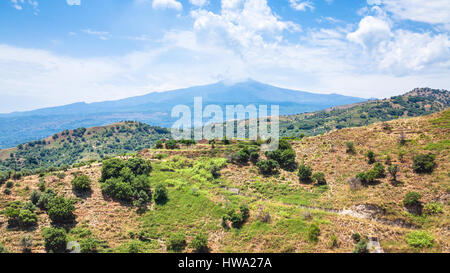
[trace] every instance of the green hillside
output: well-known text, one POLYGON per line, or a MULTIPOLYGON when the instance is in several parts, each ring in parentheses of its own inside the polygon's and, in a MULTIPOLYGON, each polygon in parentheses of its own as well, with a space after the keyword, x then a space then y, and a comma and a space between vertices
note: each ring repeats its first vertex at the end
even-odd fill
POLYGON ((25 170, 46 169, 52 167, 60 167, 64 165, 71 165, 78 162, 92 160, 98 160, 104 157, 139 151, 146 148, 152 147, 157 140, 169 137, 170 131, 164 128, 151 126, 143 123, 137 122, 127 121, 106 126, 87 128, 80 128, 73 130, 66 130, 45 139, 24 144, 19 145, 15 148, 0 150, 0 170, 25 170))
POLYGON ((446 90, 441 90, 426 88, 417 88, 403 95, 381 100, 377 100, 351 105, 336 107, 317 112, 296 115, 284 116, 280 117, 280 135, 290 137, 296 137, 317 135, 337 129, 366 126, 378 122, 387 121, 405 117, 413 117, 422 116, 441 111, 450 106, 450 92, 446 90))

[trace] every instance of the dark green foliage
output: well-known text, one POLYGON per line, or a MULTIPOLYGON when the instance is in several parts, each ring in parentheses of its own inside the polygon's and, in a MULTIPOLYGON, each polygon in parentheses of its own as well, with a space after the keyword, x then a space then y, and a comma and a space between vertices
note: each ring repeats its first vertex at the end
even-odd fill
POLYGON ((152 170, 152 167, 150 162, 140 157, 137 157, 129 159, 126 161, 126 165, 129 169, 130 168, 134 175, 149 175, 152 170))
POLYGON ((46 251, 49 253, 61 253, 65 252, 67 244, 67 235, 65 230, 61 228, 44 228, 42 231, 44 239, 46 251))
POLYGON ((384 166, 379 162, 377 162, 374 167, 370 170, 366 172, 362 172, 357 174, 356 177, 357 178, 364 184, 372 183, 375 182, 376 179, 380 178, 384 178, 386 175, 384 166))
POLYGON ((295 170, 296 166, 296 161, 295 163, 296 158, 296 154, 294 150, 292 149, 286 149, 281 152, 280 160, 279 163, 282 168, 286 170, 295 170))
POLYGON ((155 189, 154 196, 155 203, 160 204, 164 204, 166 203, 168 199, 168 195, 166 187, 162 184, 158 184, 155 189))
POLYGON ((247 205, 242 205, 239 207, 239 211, 237 211, 233 208, 229 208, 225 217, 224 215, 224 221, 228 220, 230 221, 233 228, 241 228, 243 224, 247 221, 250 215, 249 209, 247 205))
POLYGON ((386 176, 385 169, 385 168, 382 163, 378 162, 374 165, 373 170, 376 179, 377 178, 384 178, 386 176))
POLYGON ((36 205, 40 208, 44 210, 46 210, 48 209, 48 205, 49 203, 56 195, 52 189, 48 189, 43 193, 41 194, 39 199, 36 205))
POLYGON ((95 253, 99 252, 99 248, 101 244, 100 244, 99 240, 96 239, 89 236, 89 237, 83 239, 79 241, 80 247, 80 252, 83 253, 95 253))
POLYGON ((74 202, 73 200, 67 199, 61 196, 56 196, 50 200, 48 204, 47 214, 52 221, 59 224, 72 222, 75 218, 74 211, 75 211, 74 202))
POLYGON ((273 160, 279 163, 281 160, 281 154, 282 152, 279 148, 278 150, 267 152, 265 154, 268 160, 273 160))
POLYGON ((170 250, 174 251, 179 252, 185 249, 186 245, 187 245, 186 240, 186 236, 182 233, 173 233, 169 238, 167 242, 167 249, 170 250))
POLYGON ((420 194, 416 192, 408 192, 405 196, 403 200, 403 202, 404 206, 409 207, 416 206, 420 206, 421 204, 421 203, 420 199, 422 198, 421 194, 420 194))
POLYGON ((254 164, 256 164, 258 161, 260 156, 258 152, 254 152, 250 153, 249 159, 251 163, 252 162, 254 164))
POLYGON ((8 181, 5 185, 6 188, 10 189, 14 186, 14 182, 10 181, 8 181))
POLYGON ((171 149, 169 150, 177 149, 178 147, 177 141, 175 140, 168 140, 167 142, 166 140, 165 147, 167 149, 171 149))
POLYGON ((120 175, 121 170, 123 169, 125 165, 123 161, 122 160, 117 158, 116 158, 111 159, 105 160, 104 159, 101 173, 102 173, 101 177, 101 181, 103 182, 111 178, 118 178, 120 175))
POLYGON ((250 158, 249 150, 243 149, 239 151, 235 154, 236 161, 241 164, 247 164, 250 158))
POLYGON ((354 233, 352 234, 352 238, 355 242, 359 242, 361 239, 361 235, 358 233, 354 233))
POLYGON ((418 155, 413 158, 413 165, 412 167, 415 173, 431 173, 434 169, 436 165, 434 161, 435 160, 435 156, 431 154, 424 154, 422 155, 418 155))
POLYGON ((363 238, 362 240, 361 238, 355 246, 353 253, 368 253, 368 249, 367 248, 368 244, 368 240, 367 238, 363 238))
POLYGON ((316 172, 318 173, 314 173, 312 177, 313 181, 314 181, 319 185, 325 185, 327 184, 324 173, 322 172, 316 172))
POLYGON ((157 142, 156 140, 155 147, 157 149, 162 149, 164 146, 164 144, 162 140, 158 140, 157 142))
POLYGON ((307 183, 311 182, 312 170, 312 168, 308 166, 303 163, 299 166, 298 174, 299 178, 302 183, 307 183))
POLYGON ((197 234, 191 242, 189 246, 195 250, 195 252, 202 253, 208 252, 208 238, 206 234, 202 233, 198 234, 197 234))
POLYGON ((133 190, 132 186, 129 182, 125 182, 124 183, 123 178, 119 177, 117 178, 111 178, 102 183, 101 184, 102 192, 114 198, 125 201, 131 201, 133 194, 133 190))
POLYGON ((25 229, 35 226, 37 223, 38 218, 34 211, 33 207, 22 206, 22 204, 19 200, 14 202, 10 203, 4 212, 5 215, 8 219, 8 225, 11 227, 17 227, 25 229))
POLYGON ((368 151, 366 155, 368 159, 368 163, 371 164, 375 163, 376 159, 375 161, 375 153, 372 151, 368 151))
POLYGON ((5 172, 0 172, 0 185, 1 185, 9 179, 9 173, 5 172))
POLYGON ((41 196, 41 192, 36 190, 33 190, 30 196, 30 201, 35 205, 37 205, 39 200, 41 196))
POLYGON ((313 223, 309 226, 308 231, 308 240, 312 242, 318 242, 319 237, 320 233, 320 230, 319 226, 315 223, 313 223))
POLYGON ((44 192, 46 187, 45 184, 45 183, 44 179, 40 179, 39 182, 38 187, 41 192, 44 192))
POLYGON ((80 175, 76 177, 75 177, 71 182, 73 190, 80 192, 86 192, 91 190, 91 182, 90 178, 86 175, 80 175))
POLYGON ((10 195, 11 193, 11 189, 9 188, 5 188, 3 192, 5 193, 3 194, 10 195))
POLYGON ((269 176, 270 175, 272 175, 278 173, 279 163, 274 160, 264 160, 257 162, 257 164, 256 164, 259 169, 261 173, 261 174, 269 176))

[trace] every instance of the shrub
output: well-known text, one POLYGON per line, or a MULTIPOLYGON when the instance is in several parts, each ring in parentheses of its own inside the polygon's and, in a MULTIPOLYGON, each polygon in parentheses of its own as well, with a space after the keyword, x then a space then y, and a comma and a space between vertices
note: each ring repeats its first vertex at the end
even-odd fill
POLYGON ((313 174, 312 179, 319 185, 326 185, 327 182, 326 181, 325 176, 323 172, 318 172, 313 174))
POLYGON ((208 250, 208 238, 206 234, 200 233, 201 234, 197 234, 193 240, 191 241, 190 246, 192 248, 197 252, 207 252, 208 250))
POLYGON ((424 213, 427 215, 434 215, 443 213, 443 205, 439 203, 429 203, 425 205, 424 209, 424 213))
POLYGON ((177 141, 175 140, 170 140, 165 143, 165 148, 168 149, 172 149, 170 150, 176 149, 178 148, 177 141))
POLYGON ((346 149, 346 153, 351 154, 355 154, 356 152, 354 145, 354 143, 352 142, 345 142, 346 149))
POLYGON ((279 163, 274 160, 262 160, 264 161, 259 161, 257 164, 257 166, 262 174, 265 175, 269 175, 276 174, 278 171, 279 163))
POLYGON ((278 150, 267 152, 265 154, 268 160, 273 160, 279 163, 280 161, 281 163, 281 155, 282 151, 278 149, 278 150))
POLYGON ((285 139, 281 139, 279 142, 279 149, 282 150, 292 150, 292 147, 290 143, 285 139))
POLYGON ((39 182, 38 187, 41 192, 44 192, 46 188, 45 185, 45 181, 44 179, 40 179, 39 182))
POLYGON ((250 156, 249 158, 252 163, 255 164, 258 162, 259 158, 259 153, 257 152, 253 152, 249 154, 251 155, 250 156))
POLYGON ((43 193, 41 194, 39 200, 36 205, 40 208, 44 210, 46 210, 48 209, 48 205, 51 199, 52 200, 56 195, 52 189, 48 189, 43 193))
POLYGON ((31 235, 25 235, 21 237, 20 244, 22 247, 22 251, 25 253, 31 253, 31 249, 33 244, 33 239, 31 235))
POLYGON ((368 151, 366 155, 368 159, 368 163, 371 164, 375 163, 375 153, 372 151, 368 151))
POLYGON ((354 233, 352 234, 352 238, 355 242, 359 242, 361 239, 361 235, 358 233, 354 233))
POLYGON ((91 190, 91 182, 90 178, 86 175, 79 175, 73 179, 71 183, 72 185, 73 190, 80 192, 86 192, 91 190))
POLYGON ((101 181, 103 182, 111 178, 116 178, 120 176, 121 171, 124 166, 124 162, 121 160, 117 158, 113 158, 113 159, 104 160, 103 163, 101 174, 101 181))
POLYGON ((45 245, 46 251, 49 253, 60 253, 65 252, 67 244, 67 235, 65 230, 61 228, 44 228, 42 232, 43 234, 45 245))
POLYGON ((5 185, 6 188, 11 189, 14 185, 13 181, 8 181, 5 185))
POLYGON ((118 177, 120 178, 111 178, 107 180, 103 183, 101 183, 101 188, 103 193, 116 199, 124 201, 131 201, 133 194, 133 189, 130 183, 124 182, 122 178, 118 177))
POLYGON ((398 166, 396 165, 391 165, 388 167, 388 171, 391 176, 392 180, 393 181, 397 181, 398 166))
POLYGON ((404 206, 409 207, 415 206, 419 206, 421 205, 421 201, 420 200, 422 196, 419 193, 415 192, 408 192, 405 196, 403 200, 403 202, 404 206))
POLYGON ((73 221, 75 219, 75 215, 74 214, 75 208, 73 204, 74 202, 61 196, 56 196, 49 201, 48 206, 48 210, 47 212, 49 217, 53 222, 58 223, 64 223, 73 221))
POLYGON ((385 168, 382 163, 378 162, 374 165, 373 170, 376 179, 377 178, 384 178, 386 176, 385 172, 385 168))
POLYGON ((149 175, 152 170, 152 168, 151 163, 147 160, 143 159, 139 157, 135 157, 137 158, 132 158, 126 161, 126 166, 132 171, 134 175, 149 175))
POLYGON ((0 172, 0 185, 1 185, 9 179, 9 174, 6 172, 0 172))
POLYGON ((299 166, 299 168, 298 175, 301 182, 306 183, 310 182, 311 180, 312 172, 312 168, 308 166, 307 167, 304 163, 299 166))
POLYGON ((155 189, 154 195, 154 199, 157 204, 163 204, 167 202, 168 198, 167 190, 165 186, 162 184, 158 184, 155 189))
POLYGON ((408 233, 406 237, 406 242, 411 246, 417 248, 425 248, 432 247, 434 242, 434 240, 433 236, 428 233, 424 231, 414 231, 409 233, 408 233))
POLYGON ((30 201, 35 205, 37 205, 39 200, 41 196, 41 192, 36 190, 33 190, 30 196, 30 201))
POLYGON ((167 244, 167 249, 170 250, 178 252, 182 251, 186 246, 186 236, 182 233, 173 233, 169 238, 167 244))
POLYGON ((367 250, 368 243, 368 239, 366 238, 362 238, 364 239, 360 239, 356 245, 353 251, 353 253, 368 253, 368 248, 367 250))
POLYGON ((162 140, 158 140, 157 142, 156 140, 155 147, 157 149, 162 149, 163 148, 163 144, 162 140))
POLYGON ((294 150, 292 149, 286 149, 281 152, 280 159, 279 163, 282 168, 287 170, 291 170, 295 169, 296 165, 296 161, 295 163, 296 158, 296 154, 294 150))
POLYGON ((339 246, 339 242, 337 236, 334 234, 333 233, 330 237, 330 241, 329 244, 330 248, 334 248, 339 246))
POLYGON ((10 195, 11 193, 11 189, 9 188, 5 188, 3 192, 4 192, 5 195, 10 195))
POLYGON ((57 178, 60 179, 60 180, 65 178, 66 174, 62 172, 60 172, 56 174, 57 178))
POLYGON ((248 151, 249 150, 243 149, 237 152, 236 151, 235 157, 237 162, 243 164, 249 163, 248 162, 250 158, 250 155, 248 151))
POLYGON ((317 242, 320 234, 320 230, 319 226, 315 223, 314 223, 310 225, 308 229, 308 240, 312 242, 317 242))
POLYGON ((12 227, 27 228, 34 226, 37 224, 38 217, 37 216, 33 211, 22 206, 22 204, 20 201, 16 201, 9 204, 7 208, 5 209, 4 213, 5 215, 8 219, 8 225, 12 227))
POLYGON ((431 154, 428 154, 424 155, 418 155, 413 158, 413 165, 412 167, 415 173, 430 173, 434 170, 436 163, 435 165, 434 159, 435 161, 435 156, 431 154))
POLYGON ((96 239, 91 237, 87 237, 87 238, 81 240, 80 243, 80 252, 83 253, 97 253, 100 245, 100 242, 96 239))

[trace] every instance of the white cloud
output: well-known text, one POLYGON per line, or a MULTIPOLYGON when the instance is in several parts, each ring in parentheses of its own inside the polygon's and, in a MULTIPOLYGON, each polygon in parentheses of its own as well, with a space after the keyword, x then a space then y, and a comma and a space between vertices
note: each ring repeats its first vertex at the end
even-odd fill
POLYGON ((433 24, 441 24, 447 27, 447 29, 450 29, 450 4, 448 0, 425 0, 427 1, 419 0, 367 0, 369 5, 381 5, 382 7, 396 16, 400 19, 405 19, 433 24))
POLYGON ((81 5, 81 0, 66 0, 67 4, 71 6, 75 5, 79 5, 77 6, 81 5))
POLYGON ((356 42, 365 48, 372 48, 377 46, 384 41, 388 40, 392 35, 391 28, 388 22, 382 19, 371 16, 366 16, 360 21, 358 29, 354 32, 348 34, 347 37, 350 41, 356 42))
MULTIPOLYGON (((291 7, 296 10, 302 11, 306 11, 307 9, 314 10, 314 7, 311 1, 292 0, 291 0, 289 0, 290 4, 291 7)), ((331 3, 330 1, 329 3, 331 3)))
POLYGON ((207 3, 208 5, 208 0, 189 0, 189 2, 193 5, 201 7, 206 5, 207 3))
POLYGON ((26 4, 30 5, 32 7, 33 11, 33 12, 36 16, 39 12, 39 4, 37 0, 27 0, 29 1, 21 0, 11 0, 11 3, 14 8, 18 10, 23 10, 23 6, 26 4))
POLYGON ((109 32, 103 31, 99 31, 88 29, 83 29, 85 30, 80 30, 84 33, 91 35, 96 36, 100 39, 103 40, 107 40, 111 38, 111 34, 109 32))
POLYGON ((179 2, 175 0, 153 0, 152 7, 155 9, 169 9, 182 10, 182 4, 179 2))
POLYGON ((24 2, 24 0, 11 0, 11 2, 14 8, 18 10, 22 10, 23 9, 22 6, 24 2))

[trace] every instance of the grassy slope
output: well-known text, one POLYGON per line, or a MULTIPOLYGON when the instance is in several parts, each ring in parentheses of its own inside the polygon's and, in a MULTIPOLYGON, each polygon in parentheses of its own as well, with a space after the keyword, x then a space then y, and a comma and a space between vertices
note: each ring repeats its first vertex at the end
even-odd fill
MULTIPOLYGON (((212 252, 351 252, 355 246, 350 236, 355 232, 379 238, 385 251, 396 252, 401 251, 450 252, 450 243, 448 239, 450 178, 449 173, 449 130, 450 110, 431 116, 391 121, 392 132, 383 129, 384 125, 379 123, 366 127, 341 130, 293 142, 298 162, 304 161, 313 167, 314 171, 324 171, 328 182, 328 187, 300 184, 296 174, 283 171, 277 176, 261 177, 254 165, 238 166, 229 163, 221 172, 221 176, 215 180, 204 168, 213 160, 220 160, 238 149, 237 145, 224 146, 217 144, 215 150, 211 150, 209 145, 201 145, 176 151, 162 150, 145 150, 140 154, 153 161, 152 186, 162 182, 168 186, 170 200, 164 205, 153 205, 145 214, 137 214, 135 208, 128 207, 103 197, 99 187, 100 166, 94 165, 66 171, 67 176, 61 180, 51 173, 45 177, 46 184, 62 194, 75 198, 70 187, 71 173, 79 170, 92 178, 94 187, 92 195, 78 200, 77 206, 77 227, 69 233, 76 239, 76 228, 86 228, 109 246, 104 251, 127 252, 131 244, 137 244, 142 252, 166 252, 165 242, 172 233, 180 231, 186 234, 189 242, 200 230, 209 234, 209 245, 212 252), (432 248, 420 250, 409 247, 404 238, 412 229, 315 209, 310 210, 297 206, 302 205, 340 209, 360 204, 374 204, 386 210, 382 218, 409 223, 434 235, 435 243, 432 248), (393 163, 400 165, 399 185, 392 185, 388 179, 381 179, 378 184, 352 191, 346 181, 358 172, 370 169, 363 154, 369 149, 375 151, 378 160, 384 162, 385 156, 390 155, 393 163), (405 211, 400 204, 405 193, 411 190, 420 192, 424 203, 437 200, 443 203, 445 213, 435 216, 413 216, 405 211), (250 209, 250 220, 240 229, 224 229, 221 225, 221 218, 227 207, 247 203, 250 209), (413 154, 429 152, 436 154, 437 169, 430 175, 416 175, 411 168, 413 154), (321 231, 318 243, 310 243, 307 239, 307 227, 314 222, 319 224, 321 231), (344 141, 354 141, 357 151, 357 155, 348 155, 345 151, 344 141), (270 213, 272 219, 269 224, 257 220, 260 209, 270 213), (402 131, 409 141, 401 148, 397 143, 397 138, 402 131), (329 245, 332 234, 338 237, 339 246, 334 248, 329 245), (397 154, 400 149, 405 151, 404 162, 399 162, 397 154), (238 188, 241 192, 237 196, 227 188, 238 188), (133 234, 144 234, 145 240, 138 240, 133 234), (202 154, 216 159, 201 158, 202 154), (312 217, 307 217, 309 211, 312 217)), ((48 217, 43 212, 39 217, 39 228, 27 232, 7 229, 6 219, 0 214, 0 242, 11 251, 20 251, 19 241, 22 234, 31 233, 35 239, 33 250, 39 252, 44 251, 40 228, 49 225, 48 217)), ((2 185, 0 196, 0 209, 4 208, 7 202, 13 200, 26 200, 32 189, 37 188, 39 177, 31 176, 17 181, 10 196, 4 195, 2 185)))

